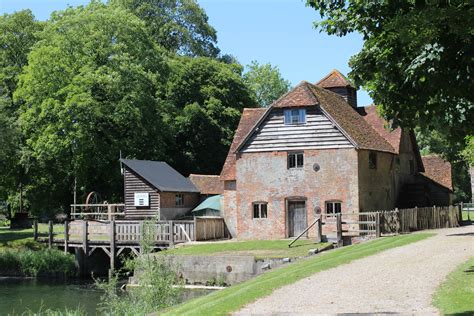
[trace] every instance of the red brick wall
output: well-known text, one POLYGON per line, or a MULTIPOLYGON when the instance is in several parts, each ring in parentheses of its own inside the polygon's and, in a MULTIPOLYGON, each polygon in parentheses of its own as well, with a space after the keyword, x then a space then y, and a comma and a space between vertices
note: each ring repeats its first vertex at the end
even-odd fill
MULTIPOLYGON (((318 205, 324 212, 326 200, 342 200, 342 212, 358 212, 359 199, 358 190, 358 157, 356 149, 327 149, 323 150, 304 150, 304 168, 297 170, 287 170, 287 152, 276 152, 244 153, 237 161, 237 188, 235 202, 236 222, 236 231, 238 239, 276 239, 288 237, 286 199, 290 197, 306 197, 307 220, 308 224, 314 220, 315 214, 314 210, 318 205), (253 219, 252 212, 252 205, 254 201, 268 201, 268 219, 253 219), (313 170, 313 163, 318 163, 321 167, 317 173, 313 170)), ((224 205, 230 204, 225 201, 224 205)), ((313 230, 310 235, 314 235, 313 230)))

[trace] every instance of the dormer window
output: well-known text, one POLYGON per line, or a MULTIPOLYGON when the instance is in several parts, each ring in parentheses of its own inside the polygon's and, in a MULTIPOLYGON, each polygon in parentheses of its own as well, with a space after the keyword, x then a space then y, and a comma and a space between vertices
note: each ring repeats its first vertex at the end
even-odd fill
POLYGON ((286 125, 292 125, 305 124, 306 122, 306 109, 286 109, 288 110, 284 110, 285 124, 286 125))

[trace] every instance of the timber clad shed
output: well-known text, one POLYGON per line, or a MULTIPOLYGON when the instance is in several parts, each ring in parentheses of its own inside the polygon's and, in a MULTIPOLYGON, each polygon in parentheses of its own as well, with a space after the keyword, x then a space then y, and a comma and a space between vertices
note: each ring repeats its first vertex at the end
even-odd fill
POLYGON ((133 219, 156 218, 162 220, 171 220, 179 218, 183 216, 196 206, 199 202, 199 191, 191 181, 183 176, 165 162, 157 161, 137 160, 121 159, 124 171, 124 186, 125 208, 125 215, 127 219, 133 219))

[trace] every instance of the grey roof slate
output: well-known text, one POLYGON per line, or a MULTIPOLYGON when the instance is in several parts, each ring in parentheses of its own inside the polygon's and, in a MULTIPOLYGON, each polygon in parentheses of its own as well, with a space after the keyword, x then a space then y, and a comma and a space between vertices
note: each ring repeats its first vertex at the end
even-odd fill
POLYGON ((165 162, 159 161, 139 160, 119 159, 123 164, 133 171, 159 190, 163 192, 199 192, 199 191, 192 182, 174 169, 165 162))

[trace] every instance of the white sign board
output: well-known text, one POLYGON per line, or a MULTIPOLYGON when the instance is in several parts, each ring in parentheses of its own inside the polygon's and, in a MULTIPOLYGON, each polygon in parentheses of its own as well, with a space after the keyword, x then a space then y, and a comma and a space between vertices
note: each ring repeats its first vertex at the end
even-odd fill
POLYGON ((134 206, 139 207, 148 207, 149 205, 149 193, 136 193, 138 192, 134 193, 134 206))

